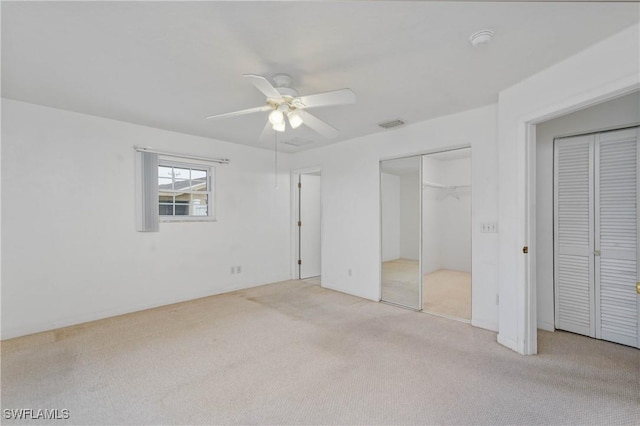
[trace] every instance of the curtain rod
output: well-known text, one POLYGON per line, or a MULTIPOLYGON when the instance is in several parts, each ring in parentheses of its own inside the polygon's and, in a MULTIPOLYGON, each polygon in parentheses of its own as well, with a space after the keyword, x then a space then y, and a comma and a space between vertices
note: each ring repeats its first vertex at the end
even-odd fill
POLYGON ((164 151, 155 150, 151 148, 145 147, 134 146, 134 150, 141 152, 148 152, 163 155, 171 156, 181 158, 196 160, 219 163, 222 164, 229 164, 231 161, 227 158, 213 158, 197 156, 187 154, 183 154, 164 151))

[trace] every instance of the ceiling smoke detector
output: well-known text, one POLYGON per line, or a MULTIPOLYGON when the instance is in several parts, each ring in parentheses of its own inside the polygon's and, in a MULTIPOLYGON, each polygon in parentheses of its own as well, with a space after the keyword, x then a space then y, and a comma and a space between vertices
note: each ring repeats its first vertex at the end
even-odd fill
POLYGON ((475 47, 488 44, 491 40, 494 34, 493 30, 487 29, 479 31, 472 34, 469 38, 470 43, 475 47))
POLYGON ((398 119, 378 124, 381 128, 388 129, 404 125, 405 123, 402 119, 398 119))

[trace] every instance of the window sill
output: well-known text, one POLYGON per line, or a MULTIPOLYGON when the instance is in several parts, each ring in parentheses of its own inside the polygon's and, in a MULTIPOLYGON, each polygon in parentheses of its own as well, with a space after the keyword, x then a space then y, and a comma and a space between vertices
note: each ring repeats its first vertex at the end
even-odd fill
POLYGON ((161 223, 165 223, 186 222, 214 222, 218 221, 214 218, 209 217, 205 218, 200 218, 193 217, 189 218, 160 218, 159 221, 161 223))

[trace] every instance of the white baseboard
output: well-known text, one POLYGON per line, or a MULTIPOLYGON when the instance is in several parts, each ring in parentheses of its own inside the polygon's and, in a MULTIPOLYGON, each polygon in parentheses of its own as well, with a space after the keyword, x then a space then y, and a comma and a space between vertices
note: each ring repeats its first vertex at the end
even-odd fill
POLYGON ((353 296, 365 299, 376 302, 379 302, 379 300, 374 298, 348 291, 342 288, 337 287, 331 284, 328 284, 323 282, 322 284, 321 282, 321 287, 353 296))
POLYGON ((498 324, 492 321, 481 319, 472 318, 471 323, 472 326, 496 332, 498 331, 498 324))
POLYGON ((510 338, 506 337, 502 334, 498 333, 497 338, 497 342, 502 345, 512 350, 521 354, 523 354, 523 352, 519 350, 517 343, 517 341, 510 338))
POLYGON ((537 326, 537 328, 543 330, 553 332, 555 331, 555 325, 552 323, 551 323, 544 321, 538 321, 537 326))

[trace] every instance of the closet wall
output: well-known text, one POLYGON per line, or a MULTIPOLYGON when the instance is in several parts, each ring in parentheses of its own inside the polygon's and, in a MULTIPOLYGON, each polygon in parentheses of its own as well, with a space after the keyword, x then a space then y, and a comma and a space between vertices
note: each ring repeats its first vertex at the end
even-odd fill
POLYGON ((435 183, 447 186, 466 186, 466 188, 459 188, 454 192, 427 186, 423 186, 423 273, 427 274, 440 269, 447 269, 471 273, 471 158, 438 159, 433 156, 423 156, 423 182, 435 183))
POLYGON ((400 258, 411 260, 419 260, 420 234, 420 185, 419 172, 403 174, 400 177, 400 258))
MULTIPOLYGON (((441 263, 441 226, 440 203, 438 198, 440 190, 424 187, 422 188, 423 205, 422 217, 423 235, 423 254, 422 256, 423 274, 428 274, 436 271, 442 268, 441 263)), ((422 162, 423 166, 423 182, 439 182, 442 174, 441 169, 441 161, 435 159, 428 156, 423 156, 422 162)))
POLYGON ((381 197, 383 242, 382 247, 382 262, 399 259, 419 260, 420 220, 420 208, 419 177, 418 173, 412 173, 400 172, 399 174, 381 173, 381 197))
POLYGON ((400 176, 395 175, 388 173, 381 173, 381 206, 382 212, 381 216, 382 220, 382 261, 384 262, 400 258, 400 176))

